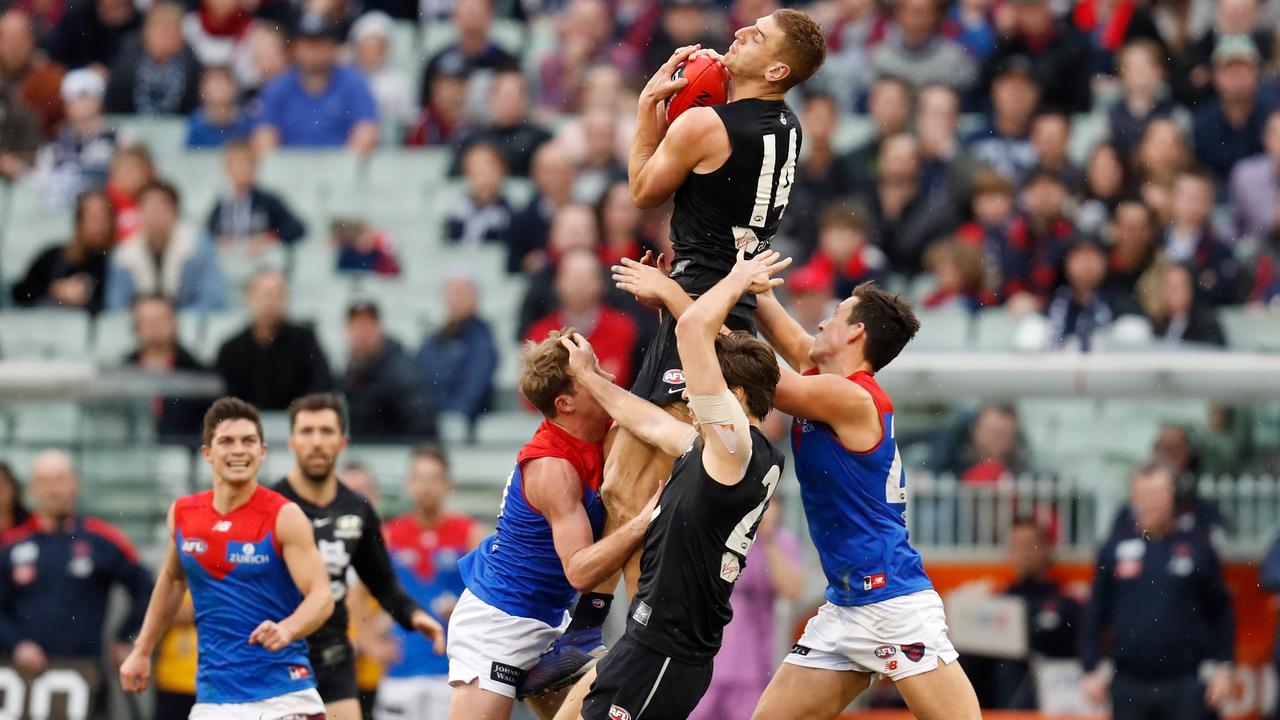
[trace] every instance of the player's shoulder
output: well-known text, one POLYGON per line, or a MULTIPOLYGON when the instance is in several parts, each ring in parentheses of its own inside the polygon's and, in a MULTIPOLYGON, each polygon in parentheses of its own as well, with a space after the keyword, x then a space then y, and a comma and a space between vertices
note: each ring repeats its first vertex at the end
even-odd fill
POLYGON ((298 508, 298 512, 303 512, 293 498, 288 497, 280 492, 260 485, 248 503, 255 508, 269 513, 273 512, 277 513, 291 504, 298 508))
POLYGON ((212 490, 207 490, 201 492, 183 496, 174 501, 173 508, 175 514, 186 511, 204 509, 212 506, 212 490))
POLYGON ((726 130, 726 123, 714 106, 692 107, 679 115, 669 128, 667 136, 682 142, 702 140, 706 138, 708 133, 714 133, 718 131, 723 134, 726 130))

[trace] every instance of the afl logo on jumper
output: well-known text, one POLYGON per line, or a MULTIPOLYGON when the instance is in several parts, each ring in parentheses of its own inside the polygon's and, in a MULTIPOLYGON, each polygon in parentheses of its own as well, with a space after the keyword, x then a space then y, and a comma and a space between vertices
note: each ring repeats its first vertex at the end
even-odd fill
POLYGON ((202 554, 207 551, 207 545, 204 540, 196 538, 184 539, 181 546, 181 551, 189 555, 202 554))

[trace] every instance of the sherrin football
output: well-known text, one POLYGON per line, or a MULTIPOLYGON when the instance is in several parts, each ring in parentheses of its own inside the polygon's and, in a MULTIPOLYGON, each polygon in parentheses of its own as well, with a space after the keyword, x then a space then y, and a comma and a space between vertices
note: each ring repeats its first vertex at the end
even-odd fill
POLYGON ((711 106, 727 102, 728 97, 729 75, 722 63, 715 59, 705 56, 700 56, 682 63, 673 74, 672 79, 683 77, 688 78, 688 83, 670 98, 667 103, 667 120, 670 124, 681 114, 692 107, 700 107, 711 106))

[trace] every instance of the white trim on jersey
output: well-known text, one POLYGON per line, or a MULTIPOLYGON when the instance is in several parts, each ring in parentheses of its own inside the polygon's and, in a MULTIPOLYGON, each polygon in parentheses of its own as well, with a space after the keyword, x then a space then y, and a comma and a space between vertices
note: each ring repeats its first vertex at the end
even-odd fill
POLYGON ((771 134, 763 137, 763 158, 756 191, 756 199, 749 222, 750 227, 765 227, 771 203, 773 199, 773 178, 776 162, 776 136, 771 134))

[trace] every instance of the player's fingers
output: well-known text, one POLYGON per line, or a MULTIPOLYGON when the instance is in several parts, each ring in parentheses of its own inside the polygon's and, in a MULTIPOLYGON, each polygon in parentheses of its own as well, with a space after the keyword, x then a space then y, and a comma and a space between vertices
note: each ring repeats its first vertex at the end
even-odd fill
POLYGON ((620 259, 620 262, 624 268, 619 268, 619 266, 615 266, 612 268, 616 273, 622 269, 632 269, 640 266, 643 264, 630 258, 624 257, 620 259))
POLYGON ((790 257, 786 257, 770 265, 768 269, 771 274, 774 274, 783 270, 790 266, 794 259, 790 257))
POLYGON ((262 641, 272 624, 271 621, 263 621, 251 634, 248 641, 252 644, 256 644, 262 641))
POLYGON ((737 261, 741 262, 745 260, 746 252, 745 248, 738 248, 736 256, 737 261))
POLYGON ((768 284, 770 290, 782 286, 786 281, 782 278, 771 278, 768 284))
POLYGON ((443 655, 446 648, 444 630, 438 626, 431 629, 431 634, 433 641, 433 649, 436 655, 443 655))

